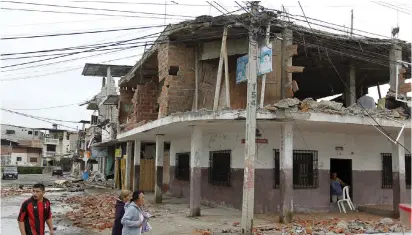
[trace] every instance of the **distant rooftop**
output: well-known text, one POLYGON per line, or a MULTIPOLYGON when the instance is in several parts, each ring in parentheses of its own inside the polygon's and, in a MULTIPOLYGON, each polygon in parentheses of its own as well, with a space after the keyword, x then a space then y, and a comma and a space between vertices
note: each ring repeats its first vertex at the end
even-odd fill
POLYGON ((86 63, 83 70, 82 75, 85 76, 89 76, 106 77, 107 75, 107 68, 110 67, 111 75, 113 77, 121 77, 127 74, 133 67, 134 66, 118 65, 98 64, 94 64, 86 63))

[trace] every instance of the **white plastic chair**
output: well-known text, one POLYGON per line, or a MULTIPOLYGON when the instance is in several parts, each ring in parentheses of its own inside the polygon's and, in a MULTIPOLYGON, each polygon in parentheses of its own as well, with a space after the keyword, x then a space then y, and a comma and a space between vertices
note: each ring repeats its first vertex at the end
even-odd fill
POLYGON ((346 212, 346 208, 345 210, 344 202, 347 202, 349 207, 351 210, 355 210, 354 206, 349 195, 349 187, 347 186, 346 185, 343 189, 343 199, 342 199, 337 202, 339 209, 340 213, 342 213, 342 209, 345 214, 346 212))

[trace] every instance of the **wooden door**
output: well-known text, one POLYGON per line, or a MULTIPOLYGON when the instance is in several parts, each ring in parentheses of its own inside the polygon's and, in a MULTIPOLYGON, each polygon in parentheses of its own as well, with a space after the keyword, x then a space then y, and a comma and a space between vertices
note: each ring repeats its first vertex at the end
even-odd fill
POLYGON ((154 191, 155 183, 155 159, 141 159, 140 164, 140 173, 139 186, 139 190, 141 190, 147 192, 152 192, 154 191))

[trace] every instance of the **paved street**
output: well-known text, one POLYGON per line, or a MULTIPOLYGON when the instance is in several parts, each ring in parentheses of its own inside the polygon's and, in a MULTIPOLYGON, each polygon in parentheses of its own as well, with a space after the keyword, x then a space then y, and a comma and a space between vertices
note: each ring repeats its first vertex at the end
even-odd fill
MULTIPOLYGON (((94 233, 71 226, 71 223, 62 216, 68 211, 73 210, 66 204, 62 203, 60 199, 69 196, 73 196, 77 194, 84 194, 83 192, 79 193, 70 193, 49 187, 46 187, 46 193, 45 197, 49 199, 52 203, 53 221, 58 235, 82 235, 84 234, 93 235, 94 233)), ((31 196, 30 192, 16 196, 2 198, 1 203, 1 227, 0 234, 9 235, 18 235, 19 233, 18 225, 16 220, 19 212, 20 206, 23 201, 31 196)), ((2 180, 1 183, 2 187, 9 187, 17 184, 21 184, 25 185, 40 182, 44 183, 46 185, 52 185, 55 180, 62 179, 64 177, 51 176, 51 174, 33 174, 31 175, 19 175, 19 180, 2 180)))
POLYGON ((28 185, 38 183, 40 182, 46 185, 46 187, 49 185, 53 185, 54 181, 57 180, 62 179, 66 176, 61 177, 57 176, 53 176, 52 177, 50 173, 48 174, 20 174, 18 179, 17 180, 13 179, 2 180, 1 183, 2 186, 8 186, 18 184, 28 185))

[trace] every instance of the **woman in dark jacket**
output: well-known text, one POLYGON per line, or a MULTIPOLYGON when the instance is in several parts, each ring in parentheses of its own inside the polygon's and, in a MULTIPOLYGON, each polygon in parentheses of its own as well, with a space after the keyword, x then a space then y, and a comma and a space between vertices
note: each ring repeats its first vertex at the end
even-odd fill
POLYGON ((121 224, 121 220, 125 212, 124 206, 125 208, 126 203, 130 203, 131 195, 131 191, 127 190, 123 190, 120 195, 116 202, 115 209, 115 218, 114 225, 112 231, 112 235, 122 235, 122 231, 123 225, 121 224))

